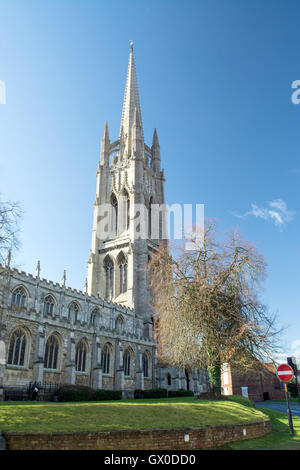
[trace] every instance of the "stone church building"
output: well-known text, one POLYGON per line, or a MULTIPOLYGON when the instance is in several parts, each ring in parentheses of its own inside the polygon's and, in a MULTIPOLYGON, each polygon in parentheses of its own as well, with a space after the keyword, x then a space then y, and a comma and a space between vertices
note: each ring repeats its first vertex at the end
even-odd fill
POLYGON ((138 237, 134 225, 134 208, 136 204, 144 204, 151 212, 151 204, 164 204, 164 172, 161 168, 160 147, 156 130, 154 130, 152 147, 145 145, 132 44, 131 46, 119 138, 111 143, 107 122, 105 126, 101 144, 101 154, 97 169, 92 238, 85 289, 81 291, 66 286, 66 275, 65 271, 60 284, 41 278, 39 261, 34 275, 12 268, 9 254, 5 266, 0 266, 0 338, 3 346, 0 352, 0 394, 6 388, 26 385, 33 382, 60 384, 85 384, 97 389, 124 390, 124 396, 132 396, 134 389, 147 389, 162 387, 170 390, 189 389, 199 393, 207 390, 207 372, 203 371, 164 366, 157 363, 157 341, 152 333, 153 315, 150 305, 151 294, 148 283, 148 264, 158 247, 158 240, 152 238, 148 225, 149 237, 138 237), (110 220, 112 234, 106 239, 99 237, 98 225, 104 206, 109 204, 112 209, 110 220))

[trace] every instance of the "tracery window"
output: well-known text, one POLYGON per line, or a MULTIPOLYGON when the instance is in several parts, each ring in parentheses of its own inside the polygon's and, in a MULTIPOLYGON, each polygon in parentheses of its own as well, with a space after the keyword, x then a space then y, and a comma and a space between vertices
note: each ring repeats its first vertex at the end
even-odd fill
POLYGON ((118 333, 121 333, 123 329, 124 325, 124 320, 122 316, 120 315, 119 315, 116 320, 115 324, 115 328, 118 333))
POLYGON ((127 349, 124 354, 123 359, 124 375, 126 376, 130 376, 130 362, 131 358, 130 353, 127 349))
POLYGON ((12 298, 11 305, 13 306, 22 307, 25 305, 26 297, 26 292, 24 288, 23 287, 19 287, 15 289, 12 294, 12 298))
POLYGON ((19 328, 12 333, 9 344, 8 355, 7 364, 13 365, 24 366, 25 360, 26 345, 27 341, 26 340, 26 336, 24 330, 19 328))
POLYGON ((52 369, 56 370, 58 367, 58 360, 59 344, 58 339, 55 335, 51 335, 48 339, 46 344, 44 362, 44 368, 48 369, 52 369))
POLYGON ((86 366, 87 348, 85 342, 82 340, 80 340, 77 345, 76 347, 75 360, 76 367, 76 371, 81 372, 85 372, 86 370, 86 366))
POLYGON ((106 344, 103 348, 102 352, 101 359, 102 370, 103 374, 109 374, 110 372, 110 347, 107 345, 106 344))
POLYGON ((98 326, 97 325, 97 317, 99 316, 99 312, 98 308, 95 308, 92 312, 90 316, 90 325, 94 327, 98 326))
POLYGON ((75 302, 71 302, 68 309, 68 320, 70 321, 72 317, 73 317, 75 324, 79 318, 79 307, 77 303, 75 302))
POLYGON ((145 353, 144 352, 142 359, 143 373, 145 378, 149 377, 149 362, 148 355, 145 353))
POLYGON ((49 295, 45 297, 44 302, 44 314, 47 315, 52 315, 54 310, 54 302, 55 304, 53 297, 50 295, 49 295))

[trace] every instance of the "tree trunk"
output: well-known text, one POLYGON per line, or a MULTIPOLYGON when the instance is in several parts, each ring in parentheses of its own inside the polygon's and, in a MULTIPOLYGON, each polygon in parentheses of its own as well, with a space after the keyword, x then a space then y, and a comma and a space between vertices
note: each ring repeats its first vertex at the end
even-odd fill
POLYGON ((209 365, 208 370, 210 386, 211 391, 215 393, 218 396, 220 396, 222 391, 221 386, 221 364, 216 364, 218 365, 210 366, 209 365))

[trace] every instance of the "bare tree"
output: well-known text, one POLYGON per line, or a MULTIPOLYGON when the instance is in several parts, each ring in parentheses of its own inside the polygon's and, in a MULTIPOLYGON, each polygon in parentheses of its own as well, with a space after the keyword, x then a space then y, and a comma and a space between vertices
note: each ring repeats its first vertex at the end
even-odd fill
POLYGON ((19 241, 18 234, 20 230, 19 222, 22 214, 22 211, 19 202, 5 202, 0 199, 0 263, 3 265, 10 249, 12 251, 19 247, 19 241))
POLYGON ((178 256, 171 255, 168 248, 162 247, 151 263, 151 285, 154 298, 154 307, 156 311, 156 333, 159 344, 159 355, 162 360, 167 358, 172 364, 181 367, 188 365, 197 368, 207 367, 211 383, 216 393, 221 393, 221 365, 226 363, 244 370, 261 364, 262 361, 271 360, 277 348, 278 329, 276 331, 276 319, 259 300, 261 285, 266 273, 266 264, 263 257, 254 246, 243 240, 237 231, 232 231, 226 241, 222 242, 217 241, 215 223, 210 223, 205 230, 203 244, 196 245, 194 250, 180 250, 178 256))

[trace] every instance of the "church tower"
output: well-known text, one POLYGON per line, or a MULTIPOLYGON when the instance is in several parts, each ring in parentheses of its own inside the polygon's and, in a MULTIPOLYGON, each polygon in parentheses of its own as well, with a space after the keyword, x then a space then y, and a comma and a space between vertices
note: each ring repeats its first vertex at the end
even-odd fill
POLYGON ((158 240, 151 237, 151 204, 164 204, 164 174, 160 167, 160 148, 157 133, 154 128, 152 147, 145 145, 132 42, 131 44, 119 138, 111 143, 107 122, 105 123, 101 146, 100 160, 97 170, 96 197, 94 205, 94 212, 92 242, 88 265, 87 289, 89 294, 101 297, 134 309, 137 314, 143 316, 146 325, 151 323, 151 309, 149 303, 149 291, 147 275, 147 265, 153 254, 158 248, 158 240), (110 219, 111 235, 106 240, 99 236, 99 221, 103 215, 104 207, 109 204, 111 208, 110 219), (144 207, 147 211, 142 214, 138 207, 144 207), (140 222, 137 227, 137 218, 140 222))

